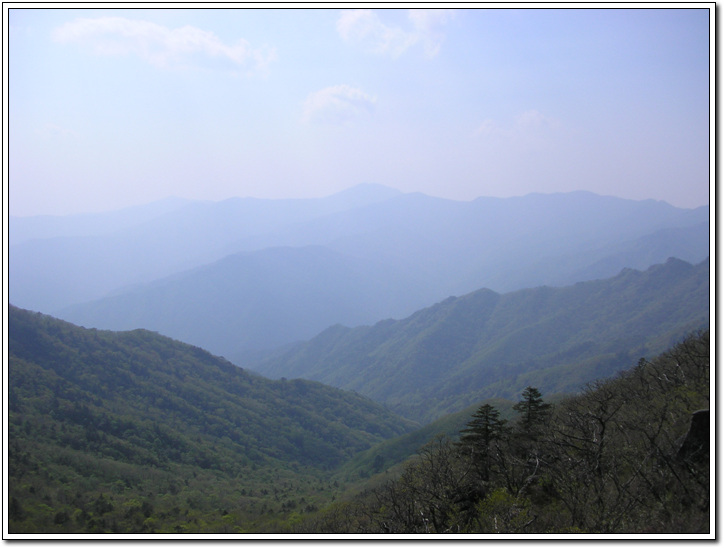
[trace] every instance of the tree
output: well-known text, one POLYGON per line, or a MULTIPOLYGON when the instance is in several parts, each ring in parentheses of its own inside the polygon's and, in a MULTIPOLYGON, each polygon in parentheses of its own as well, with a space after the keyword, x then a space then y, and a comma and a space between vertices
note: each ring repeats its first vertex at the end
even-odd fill
POLYGON ((536 387, 528 386, 522 393, 521 400, 512 408, 520 414, 520 418, 517 424, 517 431, 530 439, 536 439, 540 433, 540 427, 544 425, 550 414, 552 405, 544 402, 540 392, 536 387))
POLYGON ((373 529, 366 532, 397 533, 444 533, 461 532, 475 516, 478 499, 470 460, 464 457, 446 436, 440 435, 419 450, 418 457, 407 464, 399 477, 374 492, 376 511, 372 514, 373 529))
POLYGON ((551 415, 552 406, 544 402, 540 392, 536 387, 528 386, 522 393, 521 400, 512 407, 519 414, 519 418, 516 422, 511 435, 508 439, 500 460, 500 470, 510 494, 517 496, 537 482, 541 469, 541 463, 544 459, 542 454, 540 441, 544 434, 546 425, 551 415))
POLYGON ((483 481, 489 481, 492 462, 499 452, 498 442, 507 434, 506 420, 500 418, 500 412, 489 404, 484 404, 472 415, 473 419, 467 423, 467 428, 462 430, 459 444, 463 451, 467 452, 471 455, 478 466, 478 470, 483 481))

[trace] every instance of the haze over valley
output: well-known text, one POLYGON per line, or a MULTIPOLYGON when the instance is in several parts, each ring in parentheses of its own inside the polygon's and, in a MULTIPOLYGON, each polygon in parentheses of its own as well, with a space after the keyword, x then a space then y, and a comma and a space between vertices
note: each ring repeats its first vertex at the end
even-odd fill
POLYGON ((554 392, 570 392, 600 376, 607 376, 638 357, 662 351, 690 331, 708 327, 709 279, 709 210, 705 207, 689 210, 654 201, 633 201, 581 192, 513 198, 481 198, 465 203, 400 192, 379 185, 361 185, 324 199, 292 200, 228 200, 221 202, 166 202, 95 218, 97 236, 88 235, 90 218, 76 217, 11 219, 19 225, 17 241, 11 248, 11 302, 88 327, 115 330, 148 329, 200 347, 267 376, 308 378, 365 394, 414 421, 426 422, 488 397, 510 397, 530 383, 554 392), (298 345, 282 357, 264 359, 287 345, 298 345), (42 238, 43 230, 65 231, 65 237, 42 238), (82 302, 100 289, 99 280, 105 285, 106 296, 82 302), (124 224, 104 234, 104 225, 124 224), (23 232, 36 236, 20 242, 23 232))

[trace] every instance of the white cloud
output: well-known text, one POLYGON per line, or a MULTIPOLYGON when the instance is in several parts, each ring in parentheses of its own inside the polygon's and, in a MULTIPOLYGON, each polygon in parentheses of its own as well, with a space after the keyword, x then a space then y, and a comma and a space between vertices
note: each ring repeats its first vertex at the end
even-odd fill
POLYGON ((559 121, 551 117, 544 115, 536 110, 528 110, 517 115, 515 119, 515 128, 518 130, 531 130, 556 129, 560 125, 559 121))
POLYGON ((440 29, 445 24, 454 16, 455 10, 443 9, 411 9, 409 12, 409 18, 412 22, 416 30, 417 35, 424 46, 426 54, 430 57, 437 55, 444 39, 444 35, 440 29))
POLYGON ((491 119, 486 119, 474 131, 473 135, 477 137, 487 137, 503 133, 502 129, 496 122, 491 119))
POLYGON ((242 69, 247 71, 264 70, 275 57, 275 52, 260 48, 253 48, 243 39, 232 45, 225 44, 212 32, 189 26, 173 29, 151 22, 140 20, 132 20, 120 17, 103 17, 92 19, 78 19, 58 27, 53 33, 54 40, 61 43, 76 43, 89 48, 99 55, 123 55, 134 54, 156 67, 169 68, 201 66, 209 63, 222 61, 237 70, 242 69))
POLYGON ((343 84, 325 88, 309 95, 304 104, 303 121, 310 122, 340 124, 349 122, 362 115, 370 113, 373 109, 376 99, 361 90, 347 85, 343 84))
POLYGON ((369 51, 379 54, 384 54, 396 57, 400 55, 415 44, 422 43, 427 56, 433 57, 439 52, 444 36, 440 29, 454 15, 454 10, 423 10, 417 9, 408 11, 408 18, 412 26, 409 30, 385 24, 376 13, 368 9, 344 10, 337 22, 337 30, 342 39, 348 42, 356 44, 369 51))

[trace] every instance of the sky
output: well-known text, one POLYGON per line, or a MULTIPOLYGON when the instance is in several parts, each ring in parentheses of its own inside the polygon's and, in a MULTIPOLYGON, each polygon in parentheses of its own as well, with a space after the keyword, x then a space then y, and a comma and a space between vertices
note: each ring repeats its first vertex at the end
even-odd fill
POLYGON ((326 196, 363 182, 457 200, 582 190, 632 199, 657 199, 686 209, 710 203, 710 13, 708 9, 525 9, 384 10, 356 9, 10 9, 6 10, 8 30, 8 186, 10 215, 68 214, 112 210, 174 196, 215 201, 231 197, 306 198, 326 196))

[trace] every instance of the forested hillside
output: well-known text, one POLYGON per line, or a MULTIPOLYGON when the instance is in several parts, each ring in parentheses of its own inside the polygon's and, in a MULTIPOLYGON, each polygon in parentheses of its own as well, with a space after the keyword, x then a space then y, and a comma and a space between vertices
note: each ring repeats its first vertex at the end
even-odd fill
POLYGON ((10 307, 9 314, 9 512, 11 533, 195 533, 530 533, 700 533, 709 531, 709 456, 708 413, 695 411, 709 408, 709 333, 693 336, 660 357, 644 360, 617 378, 592 382, 577 396, 544 401, 536 387, 523 390, 518 403, 492 399, 418 430, 363 398, 307 381, 270 381, 249 374, 196 348, 144 331, 113 333, 82 329, 50 317, 10 307), (401 467, 396 465, 417 449, 420 455, 401 467))
POLYGON ((198 348, 142 330, 118 333, 83 329, 55 318, 9 307, 8 435, 10 532, 238 532, 265 527, 296 512, 308 512, 328 501, 337 489, 328 481, 329 471, 379 441, 410 431, 413 425, 363 397, 304 380, 271 381, 245 371, 198 348))
POLYGON ((361 328, 331 327, 308 342, 252 367, 266 375, 309 378, 364 394, 409 418, 426 422, 490 397, 511 398, 527 385, 534 385, 548 393, 575 391, 586 382, 611 375, 641 357, 655 355, 692 330, 709 327, 709 260, 694 266, 675 258, 642 272, 627 268, 614 278, 580 283, 564 288, 542 287, 501 294, 485 289, 457 298, 451 298, 400 321, 389 320, 361 328))
POLYGON ((616 378, 592 382, 578 395, 550 404, 535 387, 524 388, 512 410, 515 416, 508 421, 494 404, 484 402, 469 418, 468 424, 453 436, 442 435, 427 444, 393 477, 381 474, 366 491, 346 501, 333 504, 288 529, 298 533, 429 534, 456 533, 536 535, 555 534, 687 534, 714 533, 714 524, 710 514, 710 402, 709 333, 704 332, 692 335, 673 348, 652 360, 643 360, 616 378))

